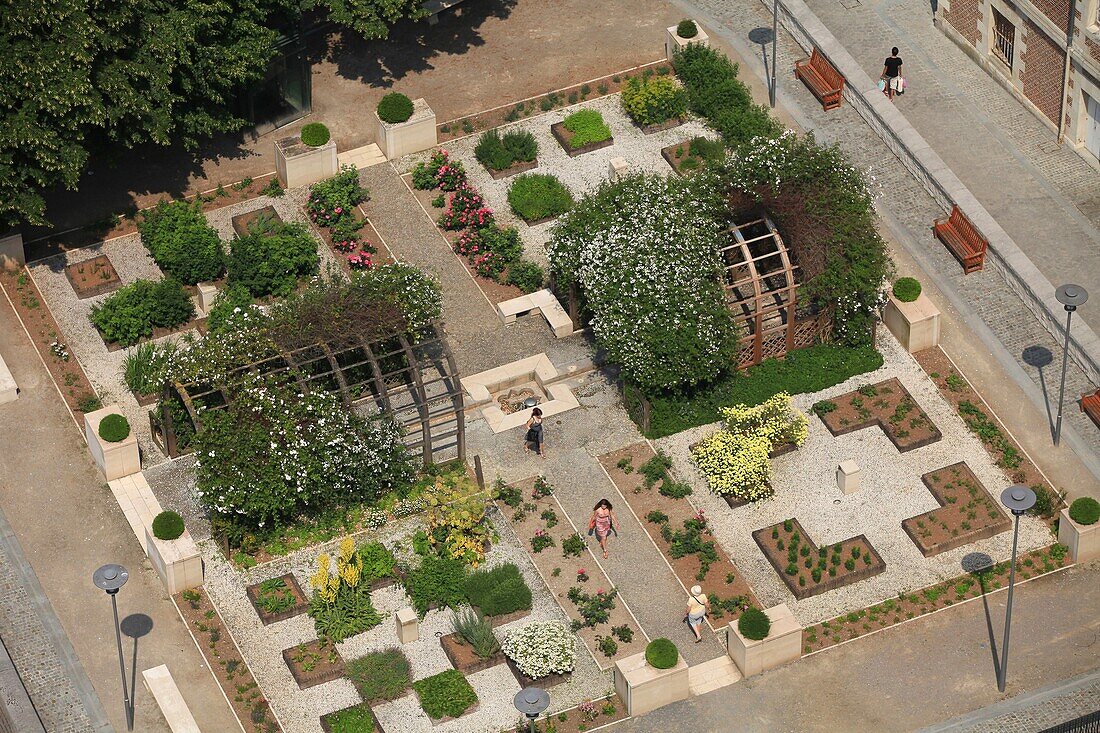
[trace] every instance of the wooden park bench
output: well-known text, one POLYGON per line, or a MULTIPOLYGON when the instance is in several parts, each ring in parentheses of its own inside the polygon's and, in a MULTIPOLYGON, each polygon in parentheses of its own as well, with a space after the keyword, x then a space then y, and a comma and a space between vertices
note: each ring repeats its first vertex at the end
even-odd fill
POLYGON ((1084 412, 1100 427, 1100 390, 1089 394, 1083 395, 1080 400, 1080 405, 1082 412, 1084 412))
POLYGON ((795 62, 795 71, 796 77, 802 80, 823 105, 823 109, 827 111, 841 106, 844 83, 844 78, 840 73, 815 47, 810 58, 795 62))
POLYGON ((935 221, 933 228, 934 233, 963 266, 964 274, 968 274, 982 269, 988 242, 962 213, 957 205, 954 205, 949 216, 935 221))

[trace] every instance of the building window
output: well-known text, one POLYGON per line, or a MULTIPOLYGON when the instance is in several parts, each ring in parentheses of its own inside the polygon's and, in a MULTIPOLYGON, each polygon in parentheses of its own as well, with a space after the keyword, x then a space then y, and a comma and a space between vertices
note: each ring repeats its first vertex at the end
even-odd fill
POLYGON ((1013 64, 1013 56, 1015 29, 1013 24, 994 8, 993 13, 993 29, 992 50, 993 54, 1011 69, 1013 64))

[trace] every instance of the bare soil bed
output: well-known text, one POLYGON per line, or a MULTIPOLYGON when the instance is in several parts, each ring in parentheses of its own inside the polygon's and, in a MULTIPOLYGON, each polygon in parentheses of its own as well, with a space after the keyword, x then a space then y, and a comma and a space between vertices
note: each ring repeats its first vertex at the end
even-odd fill
POLYGON ((486 168, 492 178, 496 180, 509 177, 538 168, 538 161, 536 157, 536 160, 530 161, 517 161, 507 168, 498 170, 496 169, 486 168))
POLYGON ((118 288, 121 284, 121 280, 106 254, 87 260, 65 266, 65 273, 77 296, 82 299, 104 294, 118 288))
POLYGON ((885 434, 900 452, 906 452, 939 441, 942 436, 939 430, 914 400, 897 378, 892 378, 879 383, 862 387, 858 390, 816 403, 813 408, 834 436, 845 434, 877 425, 882 428, 885 434))
POLYGON ((304 689, 338 679, 344 675, 345 669, 344 661, 335 646, 326 640, 317 639, 283 650, 282 656, 300 689, 304 689))
POLYGON ((936 509, 902 521, 902 527, 926 558, 978 540, 994 536, 1011 528, 1011 520, 1001 511, 988 492, 965 463, 961 462, 924 474, 922 480, 941 506, 936 509))
POLYGON ((232 227, 238 237, 244 237, 248 235, 250 228, 254 222, 269 218, 275 222, 282 222, 281 218, 273 206, 267 206, 260 209, 248 212, 232 217, 231 222, 232 227))
POLYGON ((774 569, 797 599, 803 599, 871 577, 885 570, 885 563, 863 534, 820 549, 811 539, 795 518, 753 531, 752 536, 774 569))
POLYGON ((288 573, 272 580, 281 580, 285 586, 285 593, 290 593, 294 600, 291 606, 277 613, 269 613, 261 607, 259 600, 263 583, 258 583, 247 587, 246 594, 260 618, 265 625, 288 619, 305 612, 309 606, 309 601, 304 594, 293 573, 288 573))

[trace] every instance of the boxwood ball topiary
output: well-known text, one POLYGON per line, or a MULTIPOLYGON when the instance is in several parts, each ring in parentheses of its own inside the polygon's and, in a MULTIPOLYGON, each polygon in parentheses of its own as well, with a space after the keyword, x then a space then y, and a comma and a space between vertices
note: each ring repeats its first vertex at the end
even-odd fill
POLYGON ((322 123, 318 122, 314 122, 305 125, 301 130, 300 137, 302 143, 311 147, 319 147, 325 145, 330 139, 330 130, 322 123))
POLYGON ((393 124, 405 122, 410 118, 413 112, 413 104, 409 97, 401 93, 392 92, 387 94, 382 98, 377 107, 377 112, 380 118, 385 122, 393 124))
POLYGON ((738 629, 742 635, 747 639, 759 641, 766 638, 770 631, 770 620, 766 614, 758 608, 754 607, 750 607, 741 616, 738 621, 738 629))
POLYGON ((1100 502, 1093 498, 1089 497, 1082 497, 1075 500, 1071 505, 1069 509, 1069 514, 1071 518, 1075 522, 1082 525, 1091 525, 1096 523, 1100 518, 1100 502))
POLYGON ((922 288, 918 280, 910 277, 902 277, 897 280, 893 287, 893 294, 900 302, 912 302, 916 300, 921 293, 922 288))
POLYGON ((683 19, 677 26, 677 35, 681 38, 687 39, 696 37, 698 34, 698 28, 694 21, 690 19, 683 19))
POLYGON ((109 414, 101 420, 98 431, 100 438, 108 442, 121 442, 129 436, 130 432, 130 427, 125 417, 119 414, 109 414))
POLYGON ((669 669, 673 667, 677 664, 679 656, 678 651, 673 642, 666 638, 659 638, 650 642, 647 646, 645 652, 645 657, 648 664, 657 669, 669 669))
POLYGON ((165 540, 174 540, 180 537, 185 529, 182 517, 178 513, 170 511, 163 511, 155 517, 152 523, 152 528, 154 536, 158 539, 165 540))

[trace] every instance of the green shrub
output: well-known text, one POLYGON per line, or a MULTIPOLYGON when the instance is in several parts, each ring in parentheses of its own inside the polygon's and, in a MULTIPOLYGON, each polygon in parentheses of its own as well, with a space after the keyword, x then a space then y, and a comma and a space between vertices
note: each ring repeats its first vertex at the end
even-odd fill
POLYGON ((362 577, 364 582, 370 583, 377 580, 393 576, 396 560, 394 554, 380 542, 368 542, 358 549, 358 553, 362 563, 362 577))
POLYGON ((512 130, 505 133, 501 138, 503 146, 511 155, 515 162, 530 162, 536 160, 538 149, 537 141, 531 132, 523 130, 512 130))
POLYGON ((154 284, 150 290, 148 304, 150 321, 154 327, 171 328, 189 321, 195 314, 195 307, 188 294, 179 282, 172 278, 167 278, 154 284))
POLYGON ((413 683, 413 687, 419 697, 422 708, 432 718, 437 720, 444 717, 457 718, 478 701, 476 693, 463 675, 457 670, 452 669, 413 683))
POLYGON ((516 130, 510 131, 501 136, 496 129, 491 129, 481 135, 474 150, 476 159, 487 169, 495 171, 505 170, 517 162, 527 162, 535 160, 537 155, 537 143, 531 132, 516 130))
POLYGON ((103 417, 99 425, 98 431, 99 437, 108 442, 114 443, 123 441, 130 435, 131 429, 127 420, 122 414, 112 413, 103 417))
POLYGON ((227 320, 232 316, 237 309, 245 310, 253 306, 253 298, 247 287, 240 284, 230 284, 226 289, 219 293, 207 315, 207 328, 209 332, 220 332, 226 325, 227 320))
POLYGON ((322 716, 322 720, 326 730, 332 733, 374 733, 377 729, 369 705, 365 703, 362 703, 322 716))
POLYGON ((914 302, 919 296, 922 289, 919 281, 910 277, 901 277, 893 284, 893 294, 900 302, 914 302))
POLYGON ((382 97, 377 107, 378 116, 386 123, 394 124, 406 122, 413 114, 413 102, 408 96, 397 92, 391 92, 382 97))
POLYGON ((754 640, 762 640, 766 638, 770 631, 770 620, 766 614, 758 608, 754 607, 749 607, 741 616, 738 620, 738 629, 743 636, 747 639, 754 640))
POLYGON ((162 200, 153 208, 144 212, 138 226, 143 244, 150 252, 155 262, 164 272, 189 285, 218 279, 225 272, 224 253, 217 233, 207 222, 201 211, 201 204, 182 201, 167 202, 162 200))
POLYGON ((231 284, 244 286, 252 296, 258 298, 270 295, 285 296, 295 289, 300 279, 316 273, 319 263, 317 242, 303 223, 268 222, 265 224, 251 227, 247 235, 233 240, 228 264, 229 280, 231 284))
POLYGON ((689 146, 689 151, 690 155, 704 160, 708 162, 720 162, 724 160, 726 155, 726 148, 724 144, 721 140, 714 140, 701 136, 697 136, 691 139, 689 146))
POLYGON ((648 664, 657 669, 669 669, 677 665, 679 657, 679 653, 673 642, 666 638, 659 638, 650 642, 645 649, 645 658, 648 664))
POLYGON ((780 132, 780 125, 771 117, 765 108, 754 104, 748 87, 737 78, 738 66, 730 61, 724 54, 699 44, 692 44, 676 54, 674 61, 675 69, 687 92, 689 107, 697 114, 707 119, 711 126, 719 132, 728 144, 733 145, 750 140, 756 136, 771 137, 780 132))
POLYGON ((346 674, 359 693, 365 704, 398 699, 408 690, 410 683, 410 662, 400 648, 390 648, 382 651, 372 652, 364 656, 350 661, 346 666, 346 674))
POLYGON ((1100 502, 1093 498, 1089 497, 1080 497, 1072 502, 1069 509, 1069 514, 1072 520, 1077 523, 1083 525, 1091 525, 1096 523, 1100 518, 1100 502))
POLYGON ((429 555, 425 557, 420 567, 409 572, 406 584, 406 590, 417 613, 422 619, 432 606, 456 608, 466 600, 465 588, 466 566, 461 560, 447 557, 429 555))
POLYGON ((323 123, 317 122, 312 122, 303 126, 300 135, 301 142, 306 145, 312 147, 320 147, 324 145, 329 141, 331 136, 328 128, 323 123))
POLYGON ((116 291, 101 303, 93 306, 90 316, 91 321, 101 332, 105 340, 127 346, 152 335, 154 327, 170 328, 187 322, 194 316, 194 305, 178 281, 170 278, 157 283, 146 280, 138 280, 116 291))
POLYGON ((158 539, 169 541, 179 538, 183 533, 185 528, 183 519, 179 514, 173 511, 162 511, 153 519, 152 526, 153 535, 158 539))
POLYGON ((545 281, 545 274, 541 266, 529 260, 520 259, 509 264, 507 272, 507 284, 515 286, 525 293, 532 293, 542 288, 545 281))
POLYGON ((698 29, 696 23, 690 19, 684 19, 677 24, 676 33, 680 38, 686 39, 695 38, 698 34, 698 29))
POLYGON ((574 134, 568 143, 572 149, 577 149, 589 144, 605 141, 612 137, 611 131, 604 121, 600 112, 593 110, 579 110, 566 117, 563 121, 564 128, 574 134))
POLYGON ((532 600, 531 592, 518 568, 515 564, 509 563, 494 568, 474 571, 465 579, 464 592, 471 605, 478 607, 484 614, 491 617, 505 615, 521 610, 530 610, 532 600))
POLYGON ((455 613, 452 623, 455 631, 473 650, 482 659, 488 658, 500 650, 500 644, 493 631, 492 624, 482 615, 473 609, 468 607, 459 612, 455 613))
POLYGON ((637 124, 644 126, 656 124, 683 117, 687 111, 687 92, 669 77, 653 77, 647 78, 633 77, 622 89, 621 98, 624 110, 637 124))
POLYGON ((555 177, 549 174, 525 174, 516 178, 509 189, 508 200, 513 212, 528 222, 536 221, 562 214, 571 209, 573 205, 573 198, 568 189, 555 177))
POLYGON ((158 394, 164 386, 165 369, 168 361, 176 351, 176 342, 168 341, 161 345, 149 342, 142 343, 128 351, 123 363, 123 384, 137 396, 144 396, 158 394))

